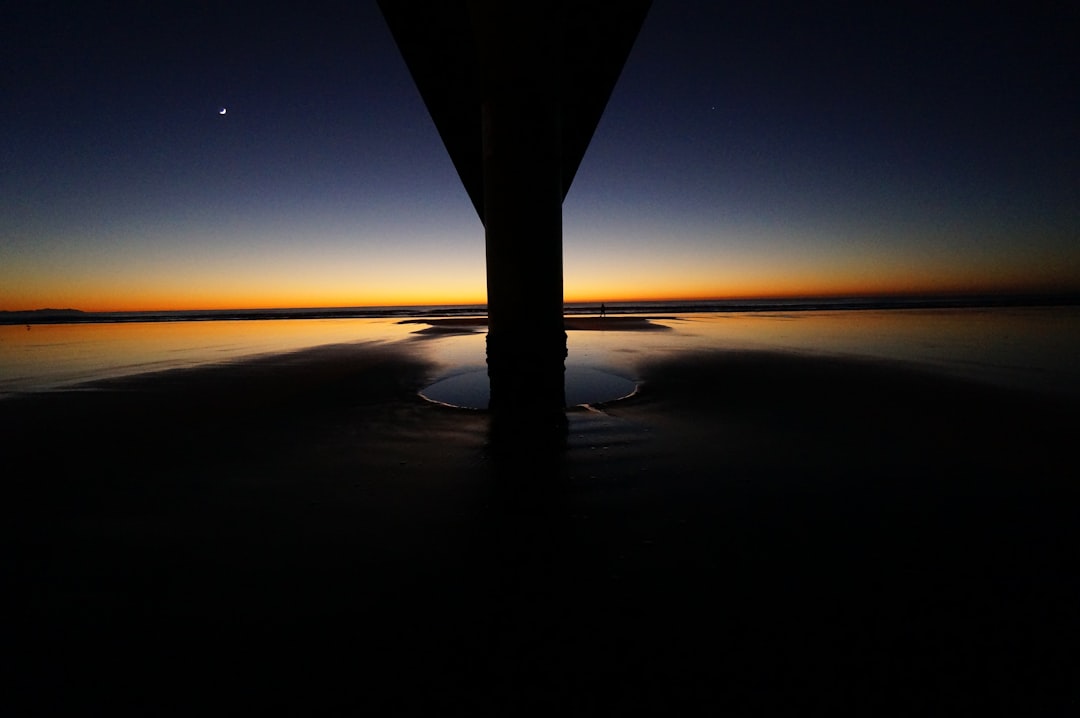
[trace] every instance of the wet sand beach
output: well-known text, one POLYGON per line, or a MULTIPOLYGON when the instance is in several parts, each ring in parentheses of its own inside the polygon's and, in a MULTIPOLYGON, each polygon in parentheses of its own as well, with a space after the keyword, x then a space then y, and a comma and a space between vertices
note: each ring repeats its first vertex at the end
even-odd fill
POLYGON ((641 359, 639 394, 607 405, 570 410, 567 436, 493 445, 486 413, 438 406, 417 396, 434 375, 431 362, 402 344, 345 344, 222 365, 101 382, 88 389, 35 394, 0 401, 5 460, 4 561, 10 610, 5 632, 20 715, 201 712, 327 714, 381 712, 590 714, 635 709, 670 714, 697 708, 743 716, 826 708, 880 715, 983 710, 1061 715, 1077 705, 1077 575, 1076 401, 980 385, 886 362, 745 351, 700 351, 641 359))

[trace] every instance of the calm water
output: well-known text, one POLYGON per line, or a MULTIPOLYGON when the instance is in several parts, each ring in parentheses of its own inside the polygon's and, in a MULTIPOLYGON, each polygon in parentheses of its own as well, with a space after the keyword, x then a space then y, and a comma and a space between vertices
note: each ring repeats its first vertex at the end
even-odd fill
MULTIPOLYGON (((634 382, 643 359, 700 349, 763 349, 815 354, 871 357, 910 362, 991 382, 1080 397, 1080 307, 805 311, 785 313, 697 313, 665 314, 653 321, 667 330, 643 332, 569 331, 568 372, 583 375, 599 371, 634 382)), ((324 345, 352 342, 408 343, 436 363, 440 380, 484 371, 484 332, 423 337, 415 334, 423 325, 399 323, 397 318, 351 318, 35 325, 30 331, 24 326, 0 326, 0 395, 67 388, 98 379, 224 362, 324 345)))

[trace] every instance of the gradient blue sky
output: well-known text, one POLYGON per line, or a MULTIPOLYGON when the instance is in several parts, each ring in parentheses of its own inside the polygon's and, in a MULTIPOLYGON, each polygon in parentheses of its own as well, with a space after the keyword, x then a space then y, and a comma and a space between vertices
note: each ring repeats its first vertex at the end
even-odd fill
MULTIPOLYGON (((1080 33, 1080 10, 1071 4, 1011 3, 946 9, 914 5, 680 2, 655 1, 563 207, 566 300, 772 296, 905 292, 1080 291, 1080 78, 1073 44, 1080 33)), ((0 309, 72 307, 88 310, 326 306, 484 301, 483 230, 374 2, 297 3, 292 10, 264 3, 15 2, 0 11, 0 60, 3 64, 0 163, 0 309)))

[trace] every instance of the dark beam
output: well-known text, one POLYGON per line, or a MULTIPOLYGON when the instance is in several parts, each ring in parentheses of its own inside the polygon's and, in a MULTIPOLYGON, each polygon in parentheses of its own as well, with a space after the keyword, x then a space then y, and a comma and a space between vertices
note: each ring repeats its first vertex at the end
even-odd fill
MULTIPOLYGON (((380 0, 379 6, 479 217, 483 220, 483 178, 479 116, 482 100, 484 67, 479 51, 479 17, 493 6, 508 6, 503 14, 523 19, 540 14, 555 18, 554 26, 549 26, 554 54, 551 69, 557 80, 562 121, 562 185, 565 198, 649 8, 651 0, 536 2, 470 2, 466 0, 380 0)), ((506 32, 522 38, 536 30, 521 22, 503 29, 488 28, 485 32, 506 32)))

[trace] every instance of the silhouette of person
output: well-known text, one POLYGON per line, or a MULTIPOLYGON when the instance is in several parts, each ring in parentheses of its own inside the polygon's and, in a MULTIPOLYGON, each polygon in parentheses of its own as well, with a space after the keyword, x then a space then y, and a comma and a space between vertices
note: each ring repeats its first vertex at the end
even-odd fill
POLYGON ((601 318, 605 317, 606 313, 606 306, 603 302, 600 306, 600 308, 599 313, 601 318))

